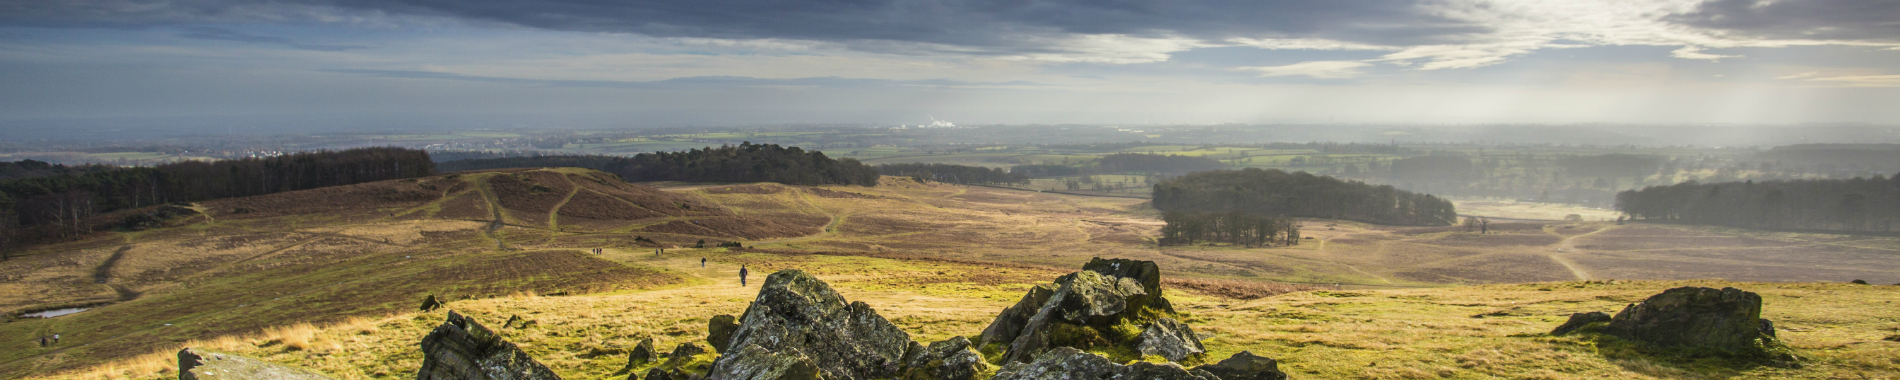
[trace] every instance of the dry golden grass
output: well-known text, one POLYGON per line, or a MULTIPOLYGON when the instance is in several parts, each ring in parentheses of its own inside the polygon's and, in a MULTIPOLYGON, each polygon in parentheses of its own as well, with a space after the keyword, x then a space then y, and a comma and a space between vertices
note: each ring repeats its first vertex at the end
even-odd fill
MULTIPOLYGON (((1900 240, 1793 234, 1755 236, 1800 249, 1748 255, 1724 245, 1697 251, 1600 251, 1585 245, 1645 226, 1603 223, 1499 224, 1505 234, 1476 236, 1455 228, 1405 228, 1302 219, 1305 240, 1292 247, 1248 248, 1221 246, 1156 247, 1149 243, 1160 225, 1143 200, 1071 196, 884 178, 881 186, 816 188, 778 185, 714 185, 657 190, 593 182, 585 172, 557 169, 535 181, 572 181, 584 190, 673 207, 668 217, 623 221, 626 227, 544 228, 545 220, 563 227, 582 218, 542 216, 525 225, 517 208, 499 230, 486 230, 495 200, 475 183, 504 173, 466 173, 456 178, 465 188, 432 202, 405 202, 388 209, 360 209, 347 216, 301 215, 206 222, 37 249, 37 254, 0 264, 1 288, 0 305, 40 306, 118 298, 112 287, 92 283, 92 273, 116 248, 133 247, 110 271, 144 299, 49 321, 18 321, 0 327, 9 334, 82 328, 68 339, 99 344, 58 353, 0 341, 0 366, 0 377, 47 373, 111 362, 121 371, 141 364, 124 360, 183 340, 213 340, 286 325, 268 348, 252 340, 217 347, 352 378, 405 377, 420 363, 413 344, 443 319, 440 314, 403 313, 350 332, 328 327, 344 317, 408 310, 425 294, 440 294, 492 327, 517 314, 537 324, 502 332, 564 373, 586 378, 613 375, 631 337, 654 336, 669 346, 702 335, 706 317, 740 312, 755 288, 740 288, 732 277, 737 265, 751 266, 756 281, 779 268, 802 268, 832 282, 852 300, 864 300, 924 342, 974 333, 1032 284, 1046 281, 1097 256, 1158 261, 1185 310, 1214 333, 1210 345, 1225 354, 1246 348, 1286 359, 1310 377, 1593 377, 1694 375, 1709 372, 1639 356, 1597 355, 1582 342, 1560 342, 1509 336, 1555 326, 1548 310, 1499 306, 1512 297, 1534 303, 1509 285, 1438 289, 1362 290, 1585 278, 1674 279, 1741 276, 1765 268, 1840 282, 1854 276, 1879 283, 1899 282, 1900 264, 1878 259, 1900 247, 1900 240), (754 250, 686 249, 698 240, 739 240, 754 250), (277 281, 337 268, 350 269, 253 290, 231 281, 277 281), (160 329, 142 313, 195 322, 190 329, 160 329), (1354 291, 1295 292, 1337 284, 1354 291), (1321 365, 1330 354, 1361 363, 1321 365), (310 323, 316 331, 299 340, 297 323, 310 323), (237 303, 208 291, 243 293, 237 303), (1470 319, 1470 315, 1501 311, 1503 318, 1470 319), (652 247, 670 247, 666 257, 652 257, 652 247), (700 256, 712 258, 712 268, 697 268, 700 256), (605 255, 577 254, 604 247, 605 255), (393 276, 369 282, 352 278, 393 276), (658 243, 634 243, 635 235, 658 243)), ((1880 373, 1893 367, 1866 344, 1840 340, 1818 347, 1844 366, 1880 373)), ((1610 308, 1664 285, 1640 283, 1614 295, 1594 285, 1531 295, 1578 294, 1570 304, 1610 308)), ((1844 300, 1802 301, 1801 291, 1856 291, 1769 284, 1766 289, 1789 289, 1795 307, 1848 310, 1844 300)), ((1668 226, 1671 236, 1736 236, 1754 232, 1668 226)), ((1845 312, 1847 326, 1875 318, 1845 312)), ((1861 304, 1888 300, 1857 291, 1861 304)), ((1806 326, 1834 326, 1817 313, 1806 326)))

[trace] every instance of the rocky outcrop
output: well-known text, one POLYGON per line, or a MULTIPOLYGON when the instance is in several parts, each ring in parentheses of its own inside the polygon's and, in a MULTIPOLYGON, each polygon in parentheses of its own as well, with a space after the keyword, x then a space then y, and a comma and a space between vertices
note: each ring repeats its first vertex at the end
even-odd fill
POLYGON ((558 375, 534 360, 512 343, 506 341, 492 331, 469 318, 450 311, 446 322, 435 329, 422 340, 423 363, 416 377, 420 380, 443 379, 517 379, 521 380, 560 379, 558 375))
POLYGON ((978 347, 987 347, 993 344, 1007 345, 1013 341, 1015 337, 1019 336, 1023 328, 1057 290, 1057 286, 1052 284, 1040 284, 1030 289, 1019 302, 1001 312, 983 332, 979 341, 978 347))
POLYGON ((801 350, 792 350, 774 351, 758 346, 745 346, 733 352, 720 357, 713 372, 717 375, 710 377, 725 380, 814 380, 820 378, 820 367, 812 357, 808 356, 801 350))
POLYGON ((271 363, 248 357, 193 348, 187 348, 178 352, 179 379, 184 380, 211 379, 254 380, 327 380, 331 378, 313 372, 298 368, 271 363))
POLYGON ((1553 330, 1549 335, 1558 336, 1562 336, 1593 323, 1610 321, 1613 319, 1611 315, 1601 312, 1589 312, 1585 313, 1573 313, 1566 322, 1553 330))
POLYGON ((1218 377, 1223 380, 1286 380, 1289 376, 1277 368, 1277 360, 1256 355, 1248 351, 1243 351, 1215 364, 1198 366, 1193 369, 1205 371, 1218 377))
POLYGON ((1733 288, 1682 287, 1667 290, 1638 304, 1630 305, 1615 315, 1603 330, 1605 334, 1666 347, 1685 347, 1737 353, 1759 351, 1763 325, 1760 315, 1762 300, 1758 294, 1733 288))
POLYGON ((1011 363, 1002 368, 991 380, 1046 380, 1101 379, 1224 380, 1206 371, 1184 369, 1178 365, 1141 362, 1126 366, 1114 363, 1107 358, 1068 347, 1056 347, 1037 356, 1032 361, 1011 363))
MULTIPOLYGON (((986 330, 982 342, 1008 342, 1002 353, 1004 363, 1027 362, 1055 347, 1071 347, 1085 350, 1121 346, 1133 346, 1139 339, 1140 330, 1119 327, 1132 326, 1145 327, 1160 319, 1171 317, 1176 313, 1160 289, 1160 270, 1153 262, 1122 259, 1106 259, 1094 258, 1080 271, 1056 279, 1055 288, 1019 328, 1014 326, 1016 319, 1014 315, 1000 315, 986 330)), ((1032 290, 1018 305, 1004 312, 1025 310, 1026 303, 1042 297, 1035 293, 1041 288, 1032 290)))
POLYGON ((654 344, 654 338, 646 338, 636 345, 633 349, 629 351, 629 358, 627 366, 630 368, 647 364, 657 360, 658 356, 654 344))
POLYGON ((716 352, 723 353, 727 352, 727 349, 733 334, 739 327, 734 316, 721 314, 713 317, 709 320, 707 342, 716 352))
POLYGON ((768 276, 755 300, 742 315, 727 347, 733 353, 722 356, 714 362, 708 377, 722 379, 776 378, 758 376, 783 376, 800 375, 802 366, 809 365, 825 378, 834 380, 888 378, 897 376, 903 368, 906 351, 913 344, 908 334, 899 329, 862 302, 848 302, 825 283, 802 271, 787 269, 768 276))
POLYGON ((1174 362, 1184 363, 1199 362, 1205 355, 1205 349, 1200 340, 1190 327, 1171 318, 1161 318, 1147 325, 1138 338, 1137 351, 1144 356, 1155 355, 1163 357, 1174 362))
POLYGON ((909 380, 973 380, 988 367, 980 353, 972 349, 972 342, 961 336, 933 343, 926 347, 912 347, 906 361, 906 369, 900 379, 909 380))
POLYGON ((433 311, 442 307, 442 303, 438 301, 434 295, 430 293, 423 301, 419 308, 422 311, 426 312, 433 311))

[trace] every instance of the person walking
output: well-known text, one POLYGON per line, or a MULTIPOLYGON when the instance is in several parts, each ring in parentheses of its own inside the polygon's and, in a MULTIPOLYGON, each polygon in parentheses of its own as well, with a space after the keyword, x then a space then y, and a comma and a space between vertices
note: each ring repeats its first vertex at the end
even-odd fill
POLYGON ((45 347, 49 345, 47 337, 41 336, 38 340, 41 347, 45 347))
POLYGON ((701 264, 702 268, 704 268, 706 266, 707 260, 705 257, 702 257, 701 264))
POLYGON ((60 335, 58 334, 54 334, 52 340, 53 338, 53 344, 58 344, 60 339, 60 335))
POLYGON ((741 282, 741 286, 746 286, 746 279, 748 274, 748 270, 743 264, 741 270, 739 271, 739 275, 741 282))

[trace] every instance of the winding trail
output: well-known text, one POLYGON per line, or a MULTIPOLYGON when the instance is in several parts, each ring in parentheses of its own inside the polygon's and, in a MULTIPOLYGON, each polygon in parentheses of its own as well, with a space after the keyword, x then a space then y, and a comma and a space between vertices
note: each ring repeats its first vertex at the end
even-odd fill
MULTIPOLYGON (((1568 269, 1577 280, 1585 281, 1594 279, 1583 267, 1570 260, 1568 256, 1578 251, 1573 241, 1577 238, 1592 235, 1617 228, 1614 226, 1608 226, 1588 233, 1565 237, 1557 243, 1551 246, 1553 252, 1545 252, 1546 257, 1568 269)), ((1561 235, 1546 227, 1545 232, 1554 235, 1561 235)))

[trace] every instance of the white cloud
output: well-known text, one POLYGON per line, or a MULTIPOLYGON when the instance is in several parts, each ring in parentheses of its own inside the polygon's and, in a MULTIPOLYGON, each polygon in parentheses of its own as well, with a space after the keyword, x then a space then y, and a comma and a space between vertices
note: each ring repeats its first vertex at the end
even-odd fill
POLYGON ((1783 80, 1806 78, 1815 76, 1819 74, 1817 71, 1806 72, 1777 77, 1774 79, 1783 80))
POLYGON ((1678 58, 1687 59, 1706 60, 1719 62, 1721 59, 1742 57, 1739 55, 1725 55, 1706 53, 1700 52, 1706 49, 1696 46, 1685 46, 1671 52, 1671 56, 1678 58))
POLYGON ((1846 76, 1819 78, 1809 79, 1812 81, 1837 83, 1850 87, 1900 87, 1900 75, 1861 75, 1859 76, 1846 76))
POLYGON ((1301 75, 1324 79, 1350 78, 1359 74, 1358 68, 1372 65, 1368 63, 1355 61, 1310 61, 1280 66, 1258 67, 1242 67, 1237 70, 1242 70, 1259 72, 1261 77, 1294 76, 1301 75))

